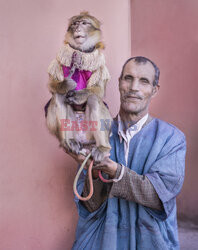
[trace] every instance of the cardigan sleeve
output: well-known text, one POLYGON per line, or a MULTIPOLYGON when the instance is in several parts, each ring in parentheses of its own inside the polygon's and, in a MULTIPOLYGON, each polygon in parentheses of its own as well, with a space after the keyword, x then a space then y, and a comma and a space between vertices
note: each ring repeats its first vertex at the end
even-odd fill
MULTIPOLYGON (((126 200, 135 202, 142 205, 150 208, 159 210, 163 210, 163 207, 158 195, 157 194, 152 184, 146 176, 137 174, 136 172, 126 167, 125 166, 123 178, 119 181, 113 183, 110 193, 110 196, 115 196, 113 197, 121 198, 126 200)), ((116 178, 118 178, 121 171, 121 168, 119 164, 118 167, 116 174, 116 178)))
MULTIPOLYGON (((147 207, 159 210, 163 210, 163 206, 152 184, 146 176, 140 175, 126 167, 125 168, 123 178, 118 182, 112 183, 114 184, 108 183, 104 183, 99 179, 93 180, 94 189, 94 193, 90 200, 83 203, 89 212, 92 212, 98 209, 108 197, 115 197, 124 199, 135 202, 147 207)), ((84 187, 83 192, 83 196, 87 196, 89 192, 89 185, 88 178, 86 178, 84 187)), ((115 178, 119 178, 121 170, 119 163, 117 169, 115 178)))

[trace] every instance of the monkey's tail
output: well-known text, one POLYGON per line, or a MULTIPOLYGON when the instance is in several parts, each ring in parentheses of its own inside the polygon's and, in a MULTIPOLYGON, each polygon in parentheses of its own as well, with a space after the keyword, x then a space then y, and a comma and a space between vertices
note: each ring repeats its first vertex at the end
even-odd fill
POLYGON ((76 176, 74 180, 73 189, 74 193, 77 197, 78 199, 83 201, 87 201, 92 197, 93 193, 93 183, 92 174, 93 160, 90 164, 88 170, 88 174, 90 189, 89 195, 87 197, 83 197, 78 194, 77 187, 77 183, 80 175, 83 170, 84 167, 91 155, 91 153, 89 153, 83 162, 79 170, 78 171, 76 176))

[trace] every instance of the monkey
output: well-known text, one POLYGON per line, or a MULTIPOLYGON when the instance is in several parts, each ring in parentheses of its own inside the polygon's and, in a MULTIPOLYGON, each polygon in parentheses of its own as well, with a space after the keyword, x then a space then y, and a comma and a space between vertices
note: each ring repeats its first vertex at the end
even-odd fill
POLYGON ((81 12, 80 15, 76 15, 69 19, 68 27, 63 44, 56 57, 51 63, 48 68, 49 80, 48 86, 52 96, 51 100, 48 107, 47 116, 46 120, 49 131, 57 137, 60 142, 60 146, 76 154, 82 153, 86 146, 90 151, 90 145, 92 156, 95 162, 101 161, 104 157, 109 155, 110 149, 109 137, 111 129, 109 125, 102 130, 100 126, 102 122, 108 121, 111 125, 112 119, 108 109, 104 103, 103 98, 105 94, 106 85, 110 78, 108 70, 105 64, 105 58, 102 52, 104 45, 101 39, 101 24, 99 20, 92 16, 87 12, 81 12), (74 123, 72 129, 64 129, 64 121, 74 123), (79 119, 84 120, 84 131, 79 131, 79 119), (85 129, 86 126, 95 123, 98 128, 85 129))

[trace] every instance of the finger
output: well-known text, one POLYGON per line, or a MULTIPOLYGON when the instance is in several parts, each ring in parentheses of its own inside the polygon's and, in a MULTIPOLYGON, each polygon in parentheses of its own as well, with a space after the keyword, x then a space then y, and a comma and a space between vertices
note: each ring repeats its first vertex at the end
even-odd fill
POLYGON ((102 162, 96 163, 94 165, 95 167, 99 167, 106 166, 108 165, 108 161, 104 159, 105 160, 100 161, 102 162))
POLYGON ((93 167, 93 170, 105 170, 106 168, 106 166, 102 165, 97 165, 93 167))

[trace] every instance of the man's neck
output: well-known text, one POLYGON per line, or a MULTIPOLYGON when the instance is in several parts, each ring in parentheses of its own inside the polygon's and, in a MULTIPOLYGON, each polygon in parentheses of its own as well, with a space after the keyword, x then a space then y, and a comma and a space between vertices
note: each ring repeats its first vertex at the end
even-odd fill
POLYGON ((120 108, 119 114, 121 119, 123 123, 127 124, 131 123, 129 124, 133 125, 135 124, 146 115, 148 114, 148 110, 144 110, 143 112, 135 113, 127 113, 125 112, 121 109, 120 108))

